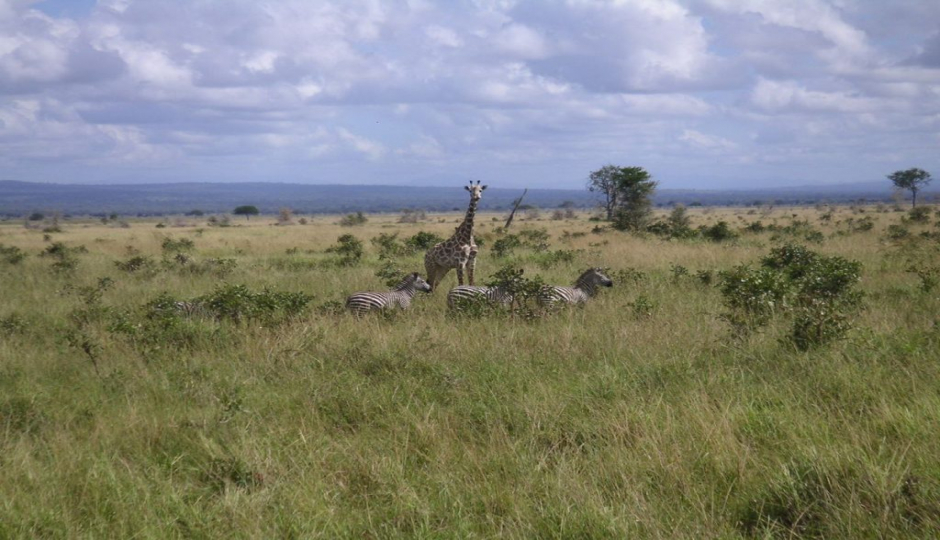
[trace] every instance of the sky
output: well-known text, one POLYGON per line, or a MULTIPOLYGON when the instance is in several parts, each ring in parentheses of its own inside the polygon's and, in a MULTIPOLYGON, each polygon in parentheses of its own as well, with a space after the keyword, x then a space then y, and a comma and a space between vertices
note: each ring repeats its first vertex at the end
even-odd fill
POLYGON ((895 170, 920 167, 940 177, 940 0, 549 0, 403 1, 227 0, 0 0, 0 179, 68 183, 235 182, 250 181, 335 184, 452 185, 476 178, 497 187, 581 189, 590 172, 608 164, 645 167, 664 188, 723 189, 877 182, 895 170))

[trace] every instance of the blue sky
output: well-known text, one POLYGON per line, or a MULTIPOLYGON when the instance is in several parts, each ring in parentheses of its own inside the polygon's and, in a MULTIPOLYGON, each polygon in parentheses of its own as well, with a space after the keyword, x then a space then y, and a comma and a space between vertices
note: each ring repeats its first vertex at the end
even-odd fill
POLYGON ((741 188, 879 181, 894 170, 919 166, 940 176, 940 2, 929 0, 731 0, 511 1, 358 1, 0 0, 0 179, 78 183, 126 183, 184 181, 246 181, 442 185, 478 178, 499 187, 582 188, 589 172, 606 164, 645 166, 665 188, 741 188))

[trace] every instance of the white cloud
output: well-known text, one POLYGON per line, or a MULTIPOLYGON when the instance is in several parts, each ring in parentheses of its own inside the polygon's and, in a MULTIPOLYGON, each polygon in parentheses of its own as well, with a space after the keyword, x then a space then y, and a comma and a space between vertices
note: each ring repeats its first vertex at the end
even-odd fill
POLYGON ((484 172, 520 185, 535 171, 546 185, 581 187, 584 173, 603 163, 626 161, 647 166, 668 186, 671 179, 694 181, 702 167, 733 176, 728 164, 763 166, 748 174, 785 176, 772 167, 788 166, 814 172, 813 159, 842 160, 851 180, 887 164, 882 156, 902 156, 925 167, 938 162, 934 145, 940 116, 940 39, 936 33, 940 4, 905 0, 865 3, 819 0, 636 0, 480 1, 456 4, 423 0, 188 2, 181 0, 101 0, 90 13, 75 19, 43 14, 32 1, 0 0, 0 153, 9 172, 24 180, 42 179, 49 170, 81 181, 114 164, 124 171, 166 171, 167 178, 191 177, 209 155, 217 178, 250 178, 245 162, 263 163, 275 158, 285 172, 310 170, 312 163, 328 163, 348 181, 365 181, 380 166, 389 182, 413 179, 416 170, 433 178, 457 169, 484 172))
POLYGON ((681 141, 685 142, 694 147, 709 150, 726 151, 735 149, 738 146, 733 142, 720 136, 710 135, 691 129, 685 129, 680 137, 681 141))

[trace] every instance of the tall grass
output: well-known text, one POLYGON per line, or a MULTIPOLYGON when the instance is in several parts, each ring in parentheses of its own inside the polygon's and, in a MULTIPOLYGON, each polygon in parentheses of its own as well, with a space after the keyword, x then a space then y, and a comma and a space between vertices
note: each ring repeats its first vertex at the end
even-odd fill
MULTIPOLYGON (((67 219, 50 239, 17 223, 0 223, 0 244, 22 249, 28 257, 0 267, 0 537, 580 537, 584 538, 925 537, 940 531, 940 332, 936 320, 940 301, 908 268, 940 265, 934 224, 901 222, 902 215, 866 207, 833 209, 772 209, 750 215, 744 210, 689 210, 693 227, 726 221, 736 231, 759 219, 777 230, 741 233, 734 241, 673 240, 591 231, 598 223, 578 219, 516 222, 512 231, 546 228, 551 250, 570 250, 574 259, 551 261, 525 247, 497 260, 489 248, 498 237, 492 215, 479 214, 478 282, 510 263, 550 283, 569 284, 588 266, 605 266, 620 280, 584 307, 533 319, 448 316, 444 291, 418 298, 409 312, 358 319, 331 309, 350 292, 383 288, 378 246, 366 241, 385 232, 407 238, 422 230, 448 237, 461 215, 433 215, 424 223, 398 223, 394 216, 371 216, 365 225, 341 228, 335 217, 309 218, 309 224, 281 228, 262 218, 222 229, 198 226, 155 228, 156 221, 131 221, 129 229, 67 219), (805 220, 825 238, 808 243, 812 250, 861 262, 864 306, 844 340, 801 352, 786 341, 787 322, 779 319, 743 338, 731 334, 719 289, 695 276, 757 261, 782 242, 807 240, 793 220, 805 220), (314 297, 300 316, 214 320, 211 316, 160 321, 146 306, 162 293, 181 301, 209 295, 225 283, 255 291, 302 292, 314 297), (53 242, 86 247, 72 271, 54 273, 52 258, 37 256, 53 242), (365 253, 360 263, 343 267, 327 249, 346 233, 363 240, 365 253), (185 264, 163 248, 167 237, 193 241, 185 264), (128 271, 118 264, 137 256, 150 257, 153 271, 128 271), (861 209, 875 221, 871 230, 852 232, 861 209), (889 224, 910 229, 908 239, 890 239, 889 224), (208 260, 233 260, 224 272, 208 260)), ((393 255, 401 270, 423 272, 422 252, 393 255)), ((457 281, 450 272, 443 289, 457 281)))

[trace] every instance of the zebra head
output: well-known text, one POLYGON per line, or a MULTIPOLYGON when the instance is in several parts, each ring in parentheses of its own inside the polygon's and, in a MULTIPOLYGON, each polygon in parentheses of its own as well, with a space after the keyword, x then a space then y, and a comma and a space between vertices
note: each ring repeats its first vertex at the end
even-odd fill
POLYGON ((613 287, 613 282, 604 272, 600 267, 595 267, 587 270, 579 277, 576 283, 576 287, 585 288, 592 291, 596 286, 601 285, 607 287, 613 287))
POLYGON ((430 293, 432 289, 430 285, 423 279, 422 279, 418 273, 413 273, 414 281, 414 285, 416 289, 428 293, 430 293))
POLYGON ((469 186, 465 186, 465 190, 471 193, 471 199, 474 203, 480 200, 482 196, 482 192, 487 188, 487 185, 480 185, 480 181, 478 179, 475 186, 471 180, 469 186))
POLYGON ((394 290, 399 291, 410 289, 417 291, 430 292, 432 287, 424 280, 420 276, 417 272, 415 272, 410 274, 401 282, 396 286, 394 290))

